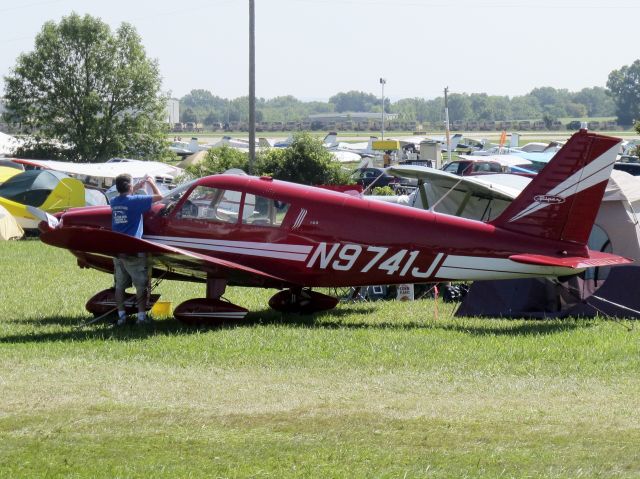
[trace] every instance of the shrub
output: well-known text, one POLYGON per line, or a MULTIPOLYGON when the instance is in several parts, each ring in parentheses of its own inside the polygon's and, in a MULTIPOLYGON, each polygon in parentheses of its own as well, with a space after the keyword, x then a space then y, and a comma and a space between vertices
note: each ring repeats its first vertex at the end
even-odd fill
POLYGON ((341 168, 340 164, 335 161, 332 155, 322 144, 322 140, 312 137, 309 133, 303 132, 295 135, 290 146, 283 149, 270 149, 263 152, 258 157, 255 170, 256 174, 267 174, 276 179, 309 185, 330 184, 350 184, 349 173, 341 168))
POLYGON ((248 154, 228 146, 221 146, 209 150, 202 161, 196 164, 191 165, 186 168, 187 173, 197 178, 215 174, 222 173, 232 168, 238 168, 244 171, 248 171, 248 154))

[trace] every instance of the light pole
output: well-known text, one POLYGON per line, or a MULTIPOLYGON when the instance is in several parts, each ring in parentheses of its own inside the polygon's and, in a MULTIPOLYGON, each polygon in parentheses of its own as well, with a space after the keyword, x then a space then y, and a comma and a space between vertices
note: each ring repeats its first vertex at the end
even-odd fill
POLYGON ((385 114, 384 93, 384 87, 386 83, 386 79, 381 77, 379 81, 381 85, 382 95, 381 93, 382 101, 382 107, 381 116, 382 122, 381 135, 381 139, 384 140, 384 134, 385 118, 385 114))
POLYGON ((448 104, 448 91, 450 90, 446 86, 444 90, 445 114, 445 131, 447 151, 447 162, 451 161, 452 152, 451 152, 450 129, 449 115, 448 104))
POLYGON ((255 135, 256 131, 255 118, 255 11, 254 0, 249 0, 249 165, 248 167, 250 175, 253 171, 253 166, 255 162, 255 135))

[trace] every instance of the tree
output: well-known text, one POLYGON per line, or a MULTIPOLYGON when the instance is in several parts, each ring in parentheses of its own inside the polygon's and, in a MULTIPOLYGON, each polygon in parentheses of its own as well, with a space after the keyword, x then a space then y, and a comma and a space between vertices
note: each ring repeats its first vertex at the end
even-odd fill
POLYGON ((607 89, 600 87, 594 87, 590 88, 584 88, 579 92, 575 93, 572 100, 577 103, 582 104, 587 108, 587 115, 590 117, 605 117, 615 115, 615 105, 612 98, 607 93, 607 89))
POLYGON ((160 92, 161 82, 157 62, 147 58, 139 36, 131 25, 124 23, 114 32, 99 19, 86 15, 82 17, 74 13, 62 19, 59 24, 47 21, 35 39, 34 51, 19 56, 13 70, 5 79, 6 122, 19 126, 22 131, 58 140, 67 159, 78 161, 102 161, 115 156, 157 159, 167 154, 165 111, 166 99, 160 92))
POLYGON ((520 120, 536 118, 540 117, 542 113, 538 99, 535 96, 528 95, 511 98, 511 105, 512 115, 510 119, 515 120, 520 120))
POLYGON ((188 166, 185 171, 196 178, 221 173, 230 169, 235 168, 241 169, 247 172, 248 166, 248 154, 225 145, 220 147, 209 149, 202 161, 188 166))
POLYGON ((460 120, 464 120, 471 117, 472 112, 470 98, 465 94, 451 94, 448 98, 449 117, 451 121, 460 120))
POLYGON ((196 123, 198 121, 198 117, 197 116, 192 108, 186 108, 185 110, 181 112, 180 118, 182 122, 186 123, 187 122, 192 122, 196 123))
MULTIPOLYGON (((304 132, 295 134, 291 146, 284 148, 271 148, 258 154, 254 170, 257 175, 268 175, 277 179, 310 185, 327 184, 347 184, 351 183, 348 172, 342 169, 339 163, 333 160, 331 153, 323 147, 321 140, 313 137, 308 133, 304 132)), ((248 154, 226 146, 208 150, 203 161, 187 167, 187 172, 194 177, 201 177, 221 173, 232 168, 238 168, 248 172, 248 154)))
POLYGON ((374 111, 374 107, 377 107, 378 111, 380 111, 380 99, 374 95, 363 92, 354 91, 350 91, 346 93, 339 93, 329 99, 329 103, 335 105, 335 111, 340 112, 369 112, 374 111))
POLYGON ((623 125, 632 125, 635 120, 640 120, 640 60, 636 60, 631 66, 624 66, 619 70, 612 71, 609 75, 607 83, 607 87, 615 103, 618 122, 623 125))
POLYGON ((263 174, 268 174, 277 179, 310 185, 331 184, 350 184, 349 174, 341 168, 340 164, 333 159, 332 155, 322 144, 322 140, 312 137, 308 132, 296 133, 290 146, 283 149, 269 149, 258 156, 256 170, 263 174))

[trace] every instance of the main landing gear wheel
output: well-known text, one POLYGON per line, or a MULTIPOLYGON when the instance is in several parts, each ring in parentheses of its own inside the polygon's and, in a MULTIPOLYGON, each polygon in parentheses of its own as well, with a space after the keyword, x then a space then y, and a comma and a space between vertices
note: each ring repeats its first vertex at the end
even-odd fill
POLYGON ((288 289, 276 293, 269 301, 269 306, 274 310, 285 313, 293 313, 310 314, 335 308, 339 301, 337 298, 313 291, 309 289, 294 290, 288 289))
MULTIPOLYGON (((88 312, 92 313, 96 318, 112 311, 115 313, 117 307, 115 299, 115 288, 108 288, 97 293, 87 301, 85 308, 88 312)), ((126 314, 131 315, 137 313, 136 295, 132 293, 125 294, 125 308, 126 314)), ((151 294, 145 309, 148 312, 160 297, 160 294, 151 294)))
POLYGON ((211 327, 234 323, 240 321, 245 318, 249 310, 220 299, 206 298, 198 298, 185 301, 178 306, 174 311, 174 317, 183 323, 190 326, 206 326, 211 327))

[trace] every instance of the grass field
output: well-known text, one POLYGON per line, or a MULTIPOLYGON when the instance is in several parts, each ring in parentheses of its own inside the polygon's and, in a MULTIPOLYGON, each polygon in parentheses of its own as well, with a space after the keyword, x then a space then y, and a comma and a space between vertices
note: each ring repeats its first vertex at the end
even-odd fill
MULTIPOLYGON (((467 477, 640 478, 640 347, 638 330, 632 322, 592 321, 510 321, 453 318, 451 307, 431 301, 342 304, 334 311, 316 316, 281 316, 265 307, 271 291, 232 289, 227 297, 251 310, 245 324, 217 329, 187 330, 171 319, 160 319, 155 330, 140 330, 134 326, 115 331, 102 324, 80 330, 74 326, 89 318, 83 306, 90 295, 110 285, 110 276, 77 268, 70 254, 32 240, 0 244, 0 477, 134 477, 181 477, 462 478, 467 477)), ((158 287, 165 299, 178 302, 204 293, 201 285, 165 282, 158 287)))

